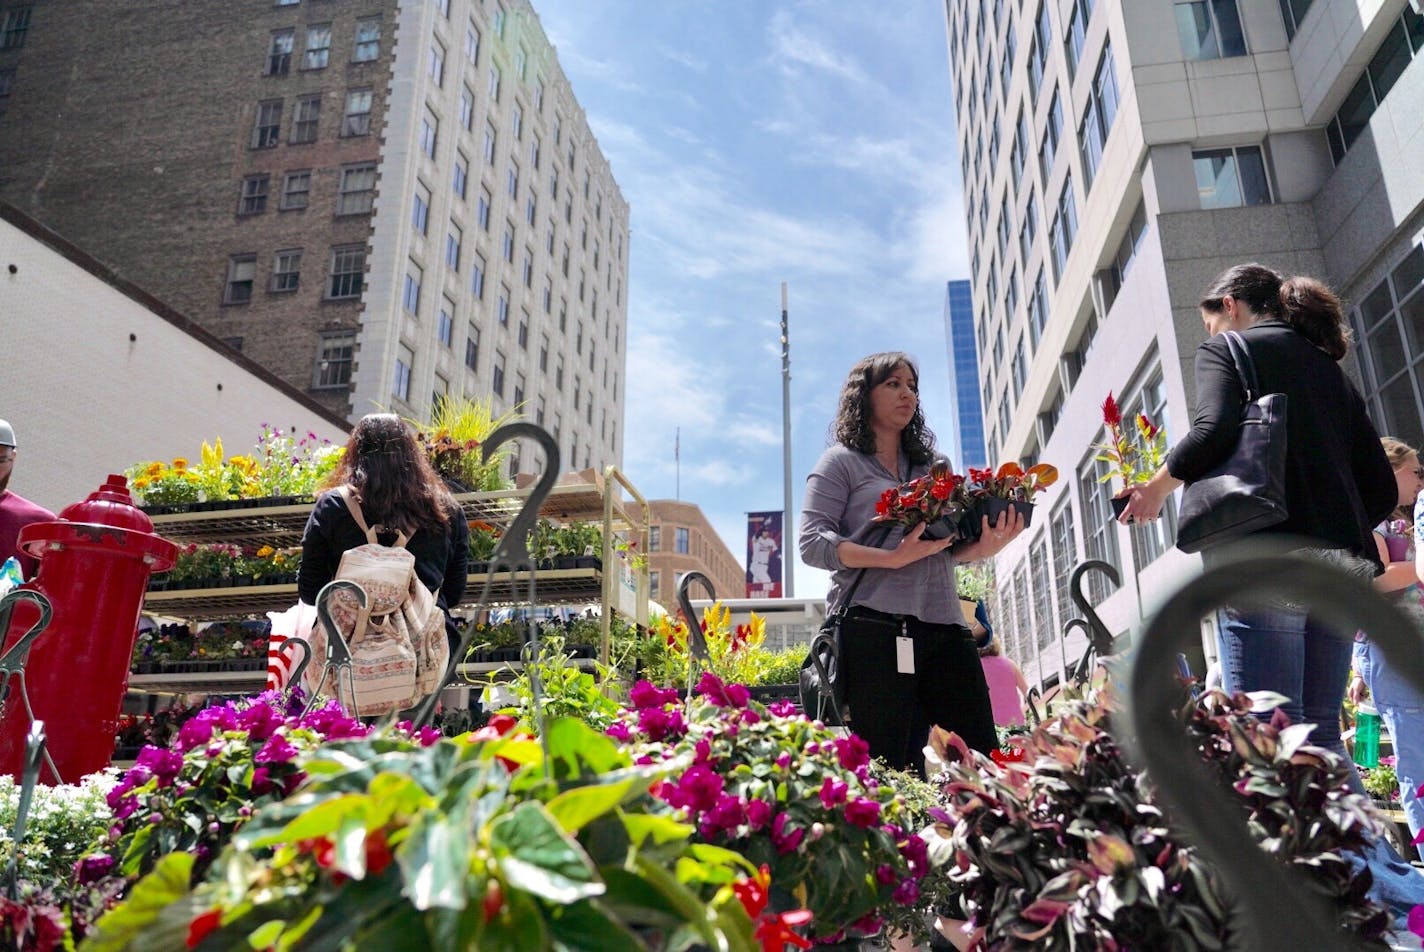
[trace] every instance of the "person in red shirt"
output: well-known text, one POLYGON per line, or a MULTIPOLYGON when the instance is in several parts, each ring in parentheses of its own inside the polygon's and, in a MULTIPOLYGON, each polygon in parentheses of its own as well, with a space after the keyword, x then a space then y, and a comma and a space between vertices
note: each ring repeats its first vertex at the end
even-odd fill
POLYGON ((23 527, 32 523, 52 520, 56 518, 52 512, 10 491, 8 487, 16 459, 16 440, 13 428, 7 421, 0 419, 0 564, 11 556, 17 556, 25 579, 31 579, 39 566, 37 560, 18 551, 17 545, 19 533, 23 527))

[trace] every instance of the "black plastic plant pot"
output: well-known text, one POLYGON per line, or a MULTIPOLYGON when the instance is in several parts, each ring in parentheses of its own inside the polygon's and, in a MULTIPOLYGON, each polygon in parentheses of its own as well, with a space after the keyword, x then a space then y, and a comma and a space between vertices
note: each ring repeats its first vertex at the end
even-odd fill
MULTIPOLYGON (((1110 502, 1115 521, 1120 519, 1132 496, 1111 497, 1110 502)), ((1128 520, 1132 523, 1136 520, 1128 520)))
POLYGON ((575 567, 582 569, 602 569, 602 560, 595 556, 580 556, 575 558, 575 567))
POLYGON ((946 517, 942 517, 934 521, 927 523, 921 537, 927 540, 939 540, 961 535, 961 526, 957 519, 946 517))
POLYGON ((1026 528, 1031 525, 1033 512, 1035 508, 1035 504, 1016 500, 1011 502, 1012 508, 1022 515, 1023 525, 1026 528))

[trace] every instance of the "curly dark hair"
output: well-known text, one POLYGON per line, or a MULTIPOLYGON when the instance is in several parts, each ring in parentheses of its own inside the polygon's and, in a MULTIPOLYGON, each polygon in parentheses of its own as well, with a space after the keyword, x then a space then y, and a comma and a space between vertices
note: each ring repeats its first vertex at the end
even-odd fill
POLYGON ((396 415, 383 413, 365 415, 352 430, 340 463, 325 484, 332 488, 347 484, 355 490, 368 524, 399 527, 411 535, 420 528, 443 533, 456 504, 416 440, 412 428, 396 415))
MULTIPOLYGON (((829 442, 837 443, 866 454, 873 454, 876 450, 874 433, 871 424, 870 394, 872 389, 885 381, 896 370, 902 367, 909 370, 918 390, 918 369, 911 356, 899 351, 874 354, 861 359, 850 371, 842 387, 835 419, 831 425, 829 442)), ((935 459, 935 436, 925 423, 921 406, 917 406, 914 415, 901 433, 901 446, 913 466, 928 463, 935 459)))

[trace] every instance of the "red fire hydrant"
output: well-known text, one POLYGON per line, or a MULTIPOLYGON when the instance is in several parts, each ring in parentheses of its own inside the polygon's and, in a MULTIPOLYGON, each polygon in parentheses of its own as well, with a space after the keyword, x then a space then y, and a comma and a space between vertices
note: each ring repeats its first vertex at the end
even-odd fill
MULTIPOLYGON (((153 534, 150 518, 134 506, 124 476, 110 475, 106 483, 89 497, 62 510, 57 521, 31 524, 20 531, 20 549, 40 559, 39 575, 23 587, 42 592, 53 604, 53 620, 31 647, 25 676, 36 719, 45 721, 49 752, 61 778, 40 774, 43 782, 77 782, 82 776, 102 769, 110 763, 142 605, 151 572, 171 569, 178 550, 172 542, 153 534)), ((14 682, 0 719, 0 772, 20 777, 29 718, 14 682)), ((24 602, 15 611, 3 642, 7 648, 24 635, 36 619, 36 610, 24 602)))

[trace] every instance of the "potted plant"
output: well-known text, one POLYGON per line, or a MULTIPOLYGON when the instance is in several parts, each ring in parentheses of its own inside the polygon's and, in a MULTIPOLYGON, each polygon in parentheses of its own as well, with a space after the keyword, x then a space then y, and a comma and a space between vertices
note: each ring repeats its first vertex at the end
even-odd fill
POLYGON ((907 531, 922 522, 926 527, 922 537, 929 539, 940 539, 959 534, 966 502, 962 491, 966 478, 952 472, 947 463, 940 461, 935 463, 927 475, 885 491, 876 504, 875 521, 904 527, 907 531))
POLYGON ((1157 426, 1144 414, 1138 413, 1130 424, 1125 424, 1121 410, 1110 390, 1102 406, 1103 419, 1109 440, 1095 447, 1099 452, 1095 459, 1109 464, 1109 470, 1100 477, 1099 482, 1107 482, 1116 477, 1122 481, 1122 491, 1110 500, 1115 517, 1120 517, 1126 506, 1129 496, 1125 493, 1134 486, 1148 481, 1162 466, 1166 457, 1166 434, 1163 428, 1157 426))
POLYGON ((497 450, 489 461, 483 461, 481 446, 490 434, 505 424, 518 419, 518 412, 511 411, 499 416, 494 415, 491 401, 447 396, 436 402, 430 422, 408 419, 408 423, 414 428, 417 440, 425 451, 436 471, 453 491, 458 493, 504 489, 508 486, 501 473, 505 461, 512 453, 507 444, 497 450))
POLYGON ((491 559, 500 537, 500 532, 486 522, 472 521, 469 525, 469 563, 467 567, 469 574, 482 574, 489 572, 491 559))
POLYGON ((1017 462, 1010 461, 1001 464, 997 470, 971 468, 962 490, 967 500, 962 535, 967 539, 977 539, 982 531, 982 519, 987 516, 992 525, 1010 510, 1017 510, 1027 527, 1031 523, 1036 493, 1055 484, 1058 478, 1057 468, 1047 463, 1035 464, 1026 470, 1017 462))

